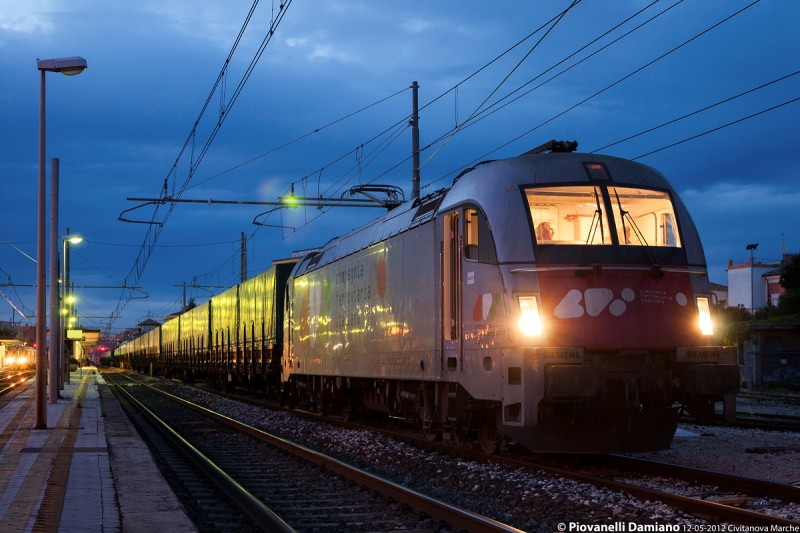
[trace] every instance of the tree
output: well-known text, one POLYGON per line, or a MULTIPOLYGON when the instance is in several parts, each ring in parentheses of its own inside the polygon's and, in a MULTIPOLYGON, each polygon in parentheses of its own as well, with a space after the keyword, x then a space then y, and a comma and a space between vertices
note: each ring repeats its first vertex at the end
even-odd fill
POLYGON ((4 324, 0 324, 0 338, 4 338, 8 339, 15 338, 15 334, 14 330, 11 326, 4 324))
POLYGON ((198 306, 197 305, 194 299, 194 297, 191 297, 186 304, 182 310, 185 312, 194 308, 198 306))
POLYGON ((793 315, 800 314, 800 255, 794 255, 781 269, 780 283, 786 292, 781 296, 778 306, 778 311, 780 315, 793 315))
POLYGON ((796 289, 800 289, 800 254, 798 254, 793 256, 791 260, 784 265, 781 270, 780 284, 785 290, 796 289))

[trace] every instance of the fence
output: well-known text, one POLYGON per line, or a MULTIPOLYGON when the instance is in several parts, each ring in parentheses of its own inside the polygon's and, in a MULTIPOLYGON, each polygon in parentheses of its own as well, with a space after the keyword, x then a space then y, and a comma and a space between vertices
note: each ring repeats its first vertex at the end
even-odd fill
POLYGON ((747 383, 748 389, 759 389, 779 386, 800 387, 800 349, 771 351, 744 351, 744 373, 743 378, 747 383))

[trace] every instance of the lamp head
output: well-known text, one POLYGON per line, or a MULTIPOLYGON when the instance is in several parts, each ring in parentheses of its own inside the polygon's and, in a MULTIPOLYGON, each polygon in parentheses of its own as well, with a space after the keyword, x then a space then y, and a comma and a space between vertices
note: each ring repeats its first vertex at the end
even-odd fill
POLYGON ((60 72, 66 76, 72 76, 82 73, 87 67, 87 63, 84 58, 75 56, 73 57, 53 59, 37 60, 37 66, 39 70, 53 72, 60 72))

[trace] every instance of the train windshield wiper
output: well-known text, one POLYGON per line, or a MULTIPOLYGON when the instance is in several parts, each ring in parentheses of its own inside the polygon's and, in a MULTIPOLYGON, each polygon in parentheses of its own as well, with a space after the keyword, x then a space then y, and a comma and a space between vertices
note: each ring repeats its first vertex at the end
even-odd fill
POLYGON ((660 278, 663 274, 651 246, 647 242, 642 232, 629 212, 623 209, 616 187, 614 193, 620 213, 622 228, 622 238, 625 242, 619 244, 629 245, 629 233, 625 225, 626 218, 628 219, 631 228, 634 230, 636 238, 644 245, 653 267, 653 275, 660 278))
MULTIPOLYGON (((594 213, 583 249, 579 266, 585 266, 588 260, 590 245, 594 243, 595 236, 598 228, 600 229, 601 237, 601 243, 605 242, 603 220, 603 213, 600 205, 599 196, 595 187, 594 193, 596 205, 596 209, 594 213)), ((577 271, 578 275, 582 274, 582 271, 577 271)))

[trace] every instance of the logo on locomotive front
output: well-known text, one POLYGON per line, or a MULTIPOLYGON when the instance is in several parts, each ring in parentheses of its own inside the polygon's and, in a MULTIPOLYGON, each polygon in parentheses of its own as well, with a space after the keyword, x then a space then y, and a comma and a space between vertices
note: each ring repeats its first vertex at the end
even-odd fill
MULTIPOLYGON (((630 303, 636 299, 636 294, 633 289, 625 287, 620 292, 620 298, 615 298, 614 292, 608 288, 590 288, 582 292, 576 289, 570 289, 554 309, 554 315, 560 319, 581 318, 585 313, 592 317, 596 317, 608 307, 610 314, 616 317, 621 316, 626 310, 628 306, 625 302, 630 303), (583 299, 584 304, 580 305, 583 299)), ((673 300, 683 308, 688 304, 688 298, 681 292, 677 292, 673 298, 667 291, 655 289, 640 289, 639 294, 640 302, 646 304, 664 304, 673 300)))

